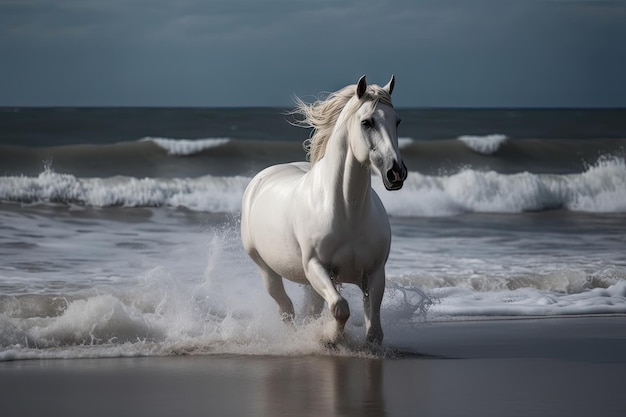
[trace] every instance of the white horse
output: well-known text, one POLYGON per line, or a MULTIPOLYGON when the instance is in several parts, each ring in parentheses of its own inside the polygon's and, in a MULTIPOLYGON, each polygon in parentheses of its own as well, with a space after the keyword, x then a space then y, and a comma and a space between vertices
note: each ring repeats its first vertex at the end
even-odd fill
POLYGON ((341 336, 350 314, 348 303, 338 292, 337 287, 345 282, 359 286, 363 293, 367 342, 380 344, 384 336, 380 321, 380 308, 385 286, 385 267, 390 248, 391 235, 387 212, 371 185, 371 170, 379 174, 387 190, 400 190, 407 175, 407 170, 400 156, 397 137, 397 126, 400 120, 391 103, 394 76, 385 87, 367 84, 363 75, 356 86, 352 85, 331 94, 327 98, 308 105, 299 100, 296 112, 305 118, 299 124, 314 128, 309 147, 310 163, 300 162, 277 165, 266 168, 253 178, 243 195, 241 225, 243 247, 258 267, 268 291, 277 303, 284 320, 291 321, 294 316, 294 307, 284 288, 282 277, 301 284, 310 284, 314 291, 308 290, 309 313, 320 314, 325 300, 335 320, 334 341, 341 336))

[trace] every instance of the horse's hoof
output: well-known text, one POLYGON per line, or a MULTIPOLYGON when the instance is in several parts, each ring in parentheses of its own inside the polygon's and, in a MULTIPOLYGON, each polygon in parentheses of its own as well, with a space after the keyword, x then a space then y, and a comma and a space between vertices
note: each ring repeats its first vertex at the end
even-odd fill
POLYGON ((281 314, 281 318, 284 324, 288 326, 289 327, 295 327, 295 318, 293 314, 286 313, 282 313, 284 314, 281 314))
POLYGON ((384 355, 385 350, 380 343, 372 342, 367 341, 364 347, 364 351, 368 354, 378 357, 384 355))
POLYGON ((366 342, 368 345, 377 346, 381 346, 383 337, 378 335, 374 336, 368 335, 366 338, 366 342))
POLYGON ((366 342, 369 344, 375 345, 379 345, 379 347, 382 343, 383 337, 383 332, 381 327, 379 326, 373 326, 367 331, 366 338, 366 342))
POLYGON ((345 323, 348 319, 350 315, 350 311, 348 302, 343 298, 338 301, 332 306, 331 311, 333 316, 337 321, 341 323, 345 323))

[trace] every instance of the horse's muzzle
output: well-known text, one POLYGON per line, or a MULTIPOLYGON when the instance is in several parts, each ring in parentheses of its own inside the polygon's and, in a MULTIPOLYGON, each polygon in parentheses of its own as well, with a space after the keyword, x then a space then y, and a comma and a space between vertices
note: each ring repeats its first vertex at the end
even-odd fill
POLYGON ((401 165, 394 161, 393 167, 386 172, 386 177, 384 183, 386 189, 390 191, 397 190, 401 189, 405 180, 407 179, 408 171, 404 162, 401 162, 401 165))

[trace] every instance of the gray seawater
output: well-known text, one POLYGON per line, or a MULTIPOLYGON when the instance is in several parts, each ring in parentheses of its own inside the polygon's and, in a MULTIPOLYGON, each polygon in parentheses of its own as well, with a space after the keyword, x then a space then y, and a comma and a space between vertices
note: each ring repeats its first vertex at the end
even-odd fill
MULTIPOLYGON (((300 144, 307 132, 297 131, 273 140, 248 128, 267 115, 268 109, 211 110, 214 118, 248 133, 238 136, 219 131, 221 124, 201 130, 208 111, 177 109, 167 122, 178 127, 190 123, 197 134, 183 136, 152 123, 160 110, 114 109, 39 109, 32 114, 2 112, 3 142, 0 146, 0 268, 0 359, 47 357, 97 357, 205 353, 291 354, 325 352, 323 341, 330 319, 327 314, 317 321, 301 321, 293 332, 285 329, 253 266, 241 248, 238 228, 241 192, 253 174, 265 165, 305 157, 300 144), (120 135, 131 125, 132 136, 120 135)), ((417 323, 439 320, 564 315, 625 314, 626 310, 626 174, 623 137, 612 112, 582 115, 582 124, 604 119, 606 130, 594 123, 576 137, 545 138, 553 125, 571 125, 577 114, 560 111, 526 114, 522 111, 429 112, 431 127, 453 119, 450 137, 433 127, 431 134, 410 128, 429 118, 412 109, 407 117, 401 110, 401 147, 412 173, 400 192, 386 192, 376 179, 373 184, 389 211, 394 242, 387 268, 388 285, 383 305, 383 327, 394 330, 384 343, 391 347, 401 344, 397 337, 417 323), (525 135, 528 119, 536 122, 532 136, 525 135)), ((364 325, 359 291, 347 285, 342 290, 352 308, 347 332, 357 346, 363 342, 364 325)), ((298 308, 302 308, 302 288, 290 283, 287 288, 298 308)), ((276 110, 270 133, 285 116, 276 110)))

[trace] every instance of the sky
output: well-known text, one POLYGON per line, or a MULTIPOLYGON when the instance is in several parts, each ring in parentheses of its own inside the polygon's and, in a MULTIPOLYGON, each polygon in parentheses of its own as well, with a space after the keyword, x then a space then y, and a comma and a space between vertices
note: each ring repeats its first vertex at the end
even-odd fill
POLYGON ((395 74, 394 104, 398 107, 626 107, 626 1, 524 0, 84 0, 0 0, 0 106, 289 106, 295 94, 306 99, 355 83, 363 73, 370 82, 383 85, 395 74))

